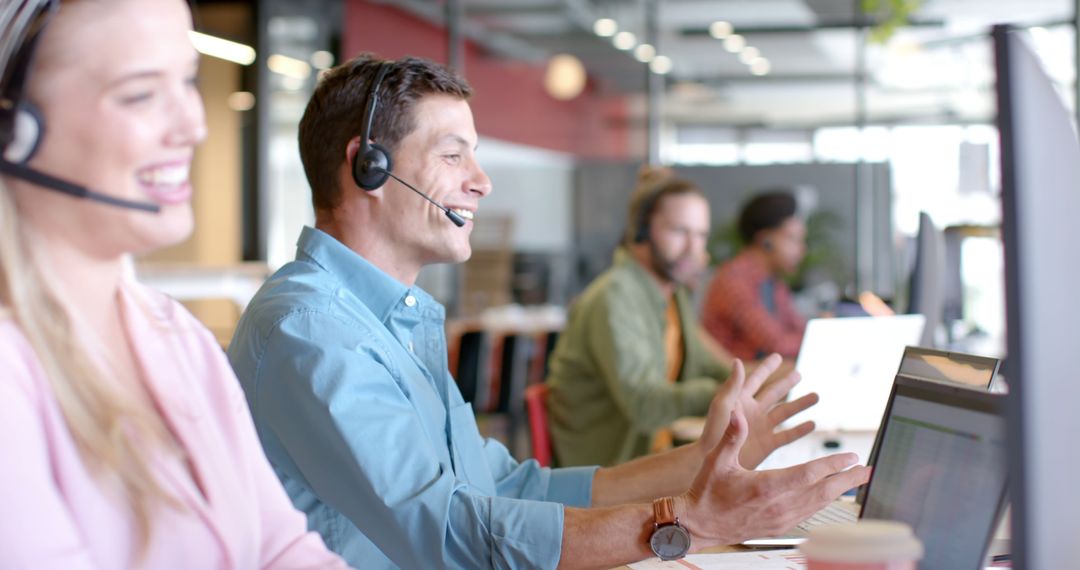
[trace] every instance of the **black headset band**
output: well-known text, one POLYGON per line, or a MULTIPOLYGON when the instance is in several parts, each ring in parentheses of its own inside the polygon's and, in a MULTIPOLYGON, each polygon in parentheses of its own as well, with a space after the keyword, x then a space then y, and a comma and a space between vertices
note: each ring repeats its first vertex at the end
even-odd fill
POLYGON ((371 87, 368 92, 363 120, 361 136, 361 152, 365 152, 370 149, 370 143, 374 117, 378 104, 378 93, 384 78, 394 63, 387 61, 381 63, 372 82, 371 87))
POLYGON ((650 228, 649 219, 655 209, 657 203, 667 187, 667 181, 665 180, 657 183, 640 202, 635 236, 633 240, 637 243, 643 242, 648 240, 650 228))

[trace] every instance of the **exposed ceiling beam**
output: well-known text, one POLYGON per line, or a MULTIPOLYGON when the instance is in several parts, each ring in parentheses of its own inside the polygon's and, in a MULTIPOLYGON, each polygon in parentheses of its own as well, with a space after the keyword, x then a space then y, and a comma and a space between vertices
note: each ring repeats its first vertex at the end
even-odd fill
MULTIPOLYGON (((821 21, 811 25, 783 25, 761 26, 736 26, 735 32, 742 35, 767 35, 804 34, 824 30, 858 30, 859 24, 854 20, 821 21)), ((946 23, 941 20, 914 20, 905 25, 905 27, 918 28, 944 28, 946 23)), ((709 36, 709 26, 684 28, 678 32, 684 37, 709 36)), ((869 23, 870 27, 875 25, 874 21, 869 23)))

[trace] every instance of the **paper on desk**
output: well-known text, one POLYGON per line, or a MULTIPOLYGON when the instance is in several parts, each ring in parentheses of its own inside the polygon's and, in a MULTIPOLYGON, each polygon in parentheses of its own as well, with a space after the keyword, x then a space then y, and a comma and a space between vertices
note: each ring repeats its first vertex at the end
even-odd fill
POLYGON ((665 562, 655 558, 628 565, 633 570, 800 570, 806 569, 806 559, 798 550, 792 549, 779 550, 731 553, 698 554, 690 555, 681 560, 665 562))

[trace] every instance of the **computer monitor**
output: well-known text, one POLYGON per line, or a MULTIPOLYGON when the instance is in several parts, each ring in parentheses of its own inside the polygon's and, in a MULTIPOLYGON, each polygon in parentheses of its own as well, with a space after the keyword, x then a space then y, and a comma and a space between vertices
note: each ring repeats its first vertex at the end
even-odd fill
POLYGON ((909 314, 922 314, 926 319, 922 337, 919 344, 928 347, 936 346, 937 331, 941 327, 945 300, 945 253, 942 233, 935 227, 928 213, 921 212, 919 218, 919 228, 916 240, 916 253, 914 265, 910 280, 908 310, 909 314))
POLYGON ((1080 486, 1075 483, 1080 464, 1080 446, 1076 445, 1080 428, 1080 374, 1077 370, 1078 335, 1080 312, 1077 289, 1080 276, 1080 147, 1072 116, 1023 34, 1001 25, 993 30, 997 72, 998 126, 1001 149, 1002 233, 1005 255, 1007 354, 1005 369, 1009 383, 1009 475, 1011 483, 1013 569, 1075 568, 1080 556, 1080 486))
POLYGON ((898 376, 882 428, 882 441, 860 518, 908 522, 926 549, 918 567, 928 570, 979 570, 1003 509, 1006 485, 1006 432, 1003 396, 970 387, 898 376))

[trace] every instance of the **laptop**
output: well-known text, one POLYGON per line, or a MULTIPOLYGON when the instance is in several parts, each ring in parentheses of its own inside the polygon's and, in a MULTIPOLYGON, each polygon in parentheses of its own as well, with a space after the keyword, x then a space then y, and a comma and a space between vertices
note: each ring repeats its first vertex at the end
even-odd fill
POLYGON ((908 523, 923 543, 925 554, 918 566, 922 569, 979 570, 1005 505, 1006 489, 1005 395, 972 388, 898 376, 881 434, 881 444, 860 516, 864 519, 896 520, 908 523))
POLYGON ((925 318, 920 314, 882 317, 858 317, 809 320, 796 362, 796 368, 803 380, 794 387, 790 395, 792 400, 811 392, 817 392, 820 397, 819 403, 798 416, 798 421, 813 420, 820 431, 872 431, 878 428, 888 399, 889 391, 905 346, 917 344, 922 334, 925 318))
MULTIPOLYGON (((997 525, 1004 496, 1004 438, 1003 395, 986 392, 998 368, 997 359, 909 347, 894 384, 875 447, 880 449, 868 464, 876 466, 862 506, 848 499, 836 501, 801 524, 786 536, 751 540, 744 543, 749 546, 790 546, 802 542, 809 531, 816 526, 854 521, 859 518, 882 518, 907 522, 922 534, 967 525, 960 534, 967 543, 955 546, 953 550, 971 549, 971 534, 986 540, 978 544, 980 557, 997 525), (934 379, 916 376, 904 364, 915 362, 919 371, 926 356, 945 356, 956 365, 973 365, 988 371, 983 380, 972 387, 943 380, 947 375, 934 379), (932 509, 924 506, 915 499, 924 501, 931 496, 947 498, 932 509), (957 490, 950 487, 963 485, 969 476, 974 481, 970 488, 957 490), (897 493, 897 484, 907 489, 907 494, 897 493), (953 497, 960 503, 960 509, 948 502, 953 497), (943 513, 957 515, 950 520, 943 520, 943 513), (928 489, 925 493, 914 487, 920 484, 928 489), (982 483, 990 484, 991 490, 986 492, 982 483), (981 536, 983 525, 987 528, 986 535, 981 536)), ((955 568, 951 565, 935 566, 936 556, 927 545, 927 568, 955 568)), ((955 560, 950 549, 943 554, 942 564, 955 560)), ((947 370, 962 369, 946 366, 947 370)))
MULTIPOLYGON (((1001 362, 998 358, 944 351, 921 347, 908 346, 905 349, 896 378, 902 377, 967 386, 979 390, 992 390, 1001 362)), ((888 418, 887 410, 883 416, 867 461, 867 465, 874 466, 888 418)), ((866 486, 859 490, 857 502, 861 505, 865 500, 866 486)), ((891 393, 889 399, 890 405, 896 394, 891 393)))

